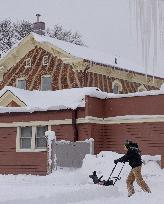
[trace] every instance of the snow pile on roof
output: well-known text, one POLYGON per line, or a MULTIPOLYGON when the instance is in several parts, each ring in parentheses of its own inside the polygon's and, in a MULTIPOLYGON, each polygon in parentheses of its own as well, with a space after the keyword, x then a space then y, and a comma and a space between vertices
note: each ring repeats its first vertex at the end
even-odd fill
POLYGON ((163 83, 160 88, 161 91, 164 91, 164 83, 163 83))
POLYGON ((66 89, 54 91, 38 91, 36 90, 32 91, 20 89, 13 87, 6 86, 5 88, 0 91, 0 98, 5 92, 9 91, 13 93, 20 100, 25 103, 27 107, 19 107, 15 108, 11 107, 2 107, 0 108, 0 112, 4 112, 31 111, 29 112, 38 111, 54 110, 67 109, 75 109, 78 107, 84 107, 85 105, 85 96, 89 96, 103 99, 107 97, 107 93, 103 92, 99 89, 95 87, 78 88, 66 89))
POLYGON ((139 92, 124 94, 118 94, 108 93, 107 99, 108 98, 120 98, 131 97, 148 96, 163 95, 164 93, 164 88, 162 91, 162 89, 160 90, 155 90, 147 91, 139 92))
POLYGON ((117 64, 115 63, 115 59, 116 57, 111 55, 108 53, 101 52, 94 49, 94 50, 90 48, 82 46, 77 45, 67 42, 46 36, 42 36, 35 33, 32 33, 33 36, 35 40, 41 43, 49 43, 59 48, 60 48, 69 54, 73 55, 72 56, 88 60, 103 64, 121 68, 125 69, 130 70, 141 73, 145 73, 145 71, 143 67, 135 65, 126 60, 122 58, 121 57, 117 58, 117 64))
POLYGON ((151 96, 157 95, 164 94, 164 90, 156 90, 150 91, 140 92, 125 94, 117 94, 102 92, 99 88, 93 87, 76 88, 59 90, 55 91, 40 91, 36 90, 32 91, 20 89, 13 87, 7 86, 0 90, 0 97, 2 97, 5 92, 9 91, 25 104, 25 107, 0 107, 0 111, 1 113, 6 112, 28 112, 41 111, 54 110, 71 109, 75 109, 78 107, 85 107, 85 96, 96 97, 94 98, 105 99, 118 98, 146 96, 151 96))

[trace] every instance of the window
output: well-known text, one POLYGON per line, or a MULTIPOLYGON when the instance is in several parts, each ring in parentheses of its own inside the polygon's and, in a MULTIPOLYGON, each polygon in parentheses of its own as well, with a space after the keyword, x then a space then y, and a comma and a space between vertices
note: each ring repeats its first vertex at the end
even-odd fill
POLYGON ((114 84, 113 91, 114 94, 118 94, 119 92, 119 86, 116 84, 114 84))
POLYGON ((52 77, 50 76, 42 76, 41 83, 41 90, 43 91, 52 90, 52 77))
POLYGON ((26 89, 26 80, 24 79, 17 79, 16 87, 22 89, 26 89))
POLYGON ((46 131, 51 129, 51 127, 47 125, 40 125, 36 126, 31 126, 21 127, 17 127, 17 134, 16 145, 16 149, 19 153, 19 151, 28 152, 33 152, 46 151, 47 147, 47 140, 45 136, 45 133, 46 131))
POLYGON ((112 90, 114 94, 119 94, 122 90, 122 85, 120 81, 119 80, 115 80, 112 84, 112 90))
POLYGON ((31 59, 29 58, 25 60, 25 64, 26 62, 25 66, 26 68, 31 67, 31 59))
POLYGON ((32 127, 21 127, 21 129, 20 133, 21 131, 20 136, 20 149, 31 149, 31 145, 32 133, 32 127))
POLYGON ((49 60, 48 56, 44 56, 43 59, 43 65, 46 66, 48 65, 49 61, 49 60))
POLYGON ((45 148, 46 148, 47 144, 46 142, 45 133, 48 129, 48 127, 46 126, 38 126, 40 127, 36 127, 35 143, 35 148, 39 149, 42 148, 40 149, 45 148))

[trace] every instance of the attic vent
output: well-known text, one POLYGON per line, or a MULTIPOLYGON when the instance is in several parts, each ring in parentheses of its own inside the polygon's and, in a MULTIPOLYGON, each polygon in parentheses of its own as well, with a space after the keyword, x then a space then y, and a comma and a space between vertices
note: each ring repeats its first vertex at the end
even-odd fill
POLYGON ((42 62, 44 66, 47 66, 49 62, 49 58, 47 54, 46 56, 43 57, 43 62, 42 62))
POLYGON ((29 58, 25 60, 25 66, 26 68, 31 67, 31 59, 29 58))

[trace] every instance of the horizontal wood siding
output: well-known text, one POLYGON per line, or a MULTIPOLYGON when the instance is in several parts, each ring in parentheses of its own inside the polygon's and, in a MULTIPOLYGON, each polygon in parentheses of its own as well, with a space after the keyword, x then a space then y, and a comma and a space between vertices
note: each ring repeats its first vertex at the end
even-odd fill
POLYGON ((120 152, 124 152, 123 147, 123 143, 124 143, 126 139, 132 140, 138 143, 143 154, 149 154, 154 155, 159 154, 164 156, 164 123, 141 123, 137 124, 124 124, 108 125, 104 125, 104 150, 108 150, 120 152))
POLYGON ((92 129, 92 125, 90 124, 78 124, 78 128, 79 138, 80 141, 87 139, 90 139, 92 136, 92 131, 91 133, 92 129))
POLYGON ((74 135, 74 134, 73 130, 72 125, 53 125, 52 127, 51 125, 51 130, 55 132, 56 138, 58 140, 62 140, 73 141, 74 135))
POLYGON ((142 96, 136 97, 118 98, 114 98, 106 100, 105 103, 104 117, 110 117, 128 115, 164 115, 164 110, 163 106, 164 102, 164 95, 157 95, 155 96, 142 96))
POLYGON ((71 119, 72 117, 72 110, 65 110, 63 111, 45 111, 41 112, 25 113, 16 113, 18 112, 12 113, 1 113, 0 116, 0 122, 3 123, 20 122, 38 121, 43 121, 56 120, 60 120, 71 119))
POLYGON ((42 175, 46 175, 47 173, 47 152, 16 152, 16 133, 17 129, 15 128, 0 128, 0 174, 29 174, 42 175))
POLYGON ((92 127, 92 137, 94 138, 95 144, 94 142, 95 146, 94 149, 95 153, 99 153, 99 152, 103 151, 104 147, 103 146, 104 141, 103 132, 103 126, 101 125, 93 124, 92 127))
POLYGON ((100 118, 104 117, 104 107, 105 101, 102 99, 95 98, 87 96, 86 99, 86 104, 85 115, 87 116, 100 117, 100 118))
POLYGON ((79 140, 81 141, 92 138, 94 139, 94 153, 96 154, 103 150, 103 127, 102 125, 92 124, 79 124, 78 127, 79 136, 79 140))

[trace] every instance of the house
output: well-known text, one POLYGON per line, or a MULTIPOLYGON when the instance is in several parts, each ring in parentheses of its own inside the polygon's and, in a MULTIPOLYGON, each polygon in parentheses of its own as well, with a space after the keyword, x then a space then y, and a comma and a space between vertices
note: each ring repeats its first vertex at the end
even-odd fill
POLYGON ((10 86, 30 90, 58 90, 70 88, 97 87, 104 91, 110 93, 123 93, 121 94, 150 90, 158 90, 164 81, 164 78, 156 76, 152 76, 152 73, 148 73, 145 77, 145 70, 141 67, 130 63, 120 57, 118 58, 112 56, 107 53, 98 52, 83 46, 80 46, 59 40, 34 33, 32 33, 18 43, 0 59, 0 89, 6 86, 10 86))
POLYGON ((164 111, 163 107, 164 99, 164 91, 160 90, 123 94, 115 94, 104 92, 97 88, 93 87, 66 89, 54 91, 32 91, 20 89, 13 87, 4 87, 0 92, 0 170, 0 174, 14 174, 23 173, 30 174, 45 175, 49 172, 47 151, 45 136, 45 131, 50 130, 54 131, 58 140, 80 141, 86 139, 93 138, 95 142, 95 153, 102 151, 115 151, 120 153, 124 152, 122 145, 126 139, 131 139, 138 142, 143 154, 161 155, 161 167, 164 168, 164 111))

